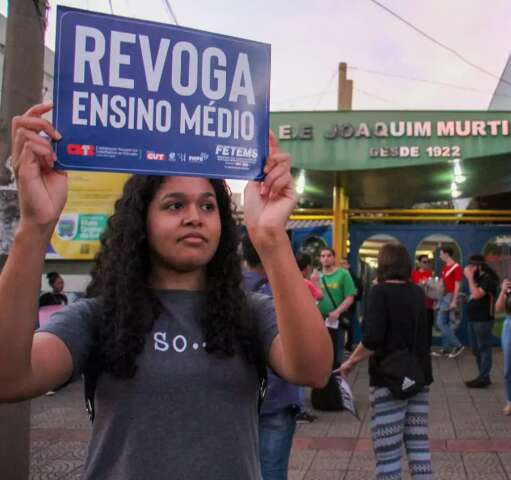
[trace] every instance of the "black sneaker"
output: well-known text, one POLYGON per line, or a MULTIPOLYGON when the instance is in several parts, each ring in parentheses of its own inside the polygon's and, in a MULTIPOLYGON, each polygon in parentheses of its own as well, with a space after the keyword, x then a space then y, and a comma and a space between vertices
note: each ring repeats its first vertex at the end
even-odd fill
POLYGON ((469 381, 465 382, 465 385, 469 388, 487 388, 491 383, 491 382, 488 378, 487 380, 476 378, 476 379, 469 381))
POLYGON ((306 411, 300 411, 296 416, 296 422, 300 424, 309 423, 311 423, 315 421, 318 417, 309 413, 306 411))
POLYGON ((448 356, 448 358, 449 358, 453 359, 457 357, 464 351, 465 347, 462 345, 458 347, 455 347, 448 356))

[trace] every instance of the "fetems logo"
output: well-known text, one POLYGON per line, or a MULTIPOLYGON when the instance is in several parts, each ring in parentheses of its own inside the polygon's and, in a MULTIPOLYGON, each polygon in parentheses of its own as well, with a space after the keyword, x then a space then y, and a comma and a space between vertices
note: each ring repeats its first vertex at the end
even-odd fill
POLYGON ((93 156, 95 153, 95 147, 92 145, 69 144, 68 144, 67 147, 67 152, 69 155, 82 156, 93 156))

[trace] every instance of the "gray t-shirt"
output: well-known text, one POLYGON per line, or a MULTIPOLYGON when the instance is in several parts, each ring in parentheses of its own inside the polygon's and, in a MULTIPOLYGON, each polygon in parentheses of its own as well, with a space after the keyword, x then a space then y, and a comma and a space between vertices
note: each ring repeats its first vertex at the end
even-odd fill
MULTIPOLYGON (((96 414, 84 474, 86 480, 122 479, 181 480, 207 479, 212 480, 260 480, 257 423, 258 378, 256 366, 248 363, 239 355, 224 360, 205 352, 199 318, 205 297, 203 292, 183 291, 158 291, 164 309, 147 338, 144 350, 137 358, 138 371, 132 379, 119 379, 105 373, 99 379, 96 390, 95 405, 96 414)), ((63 340, 71 352, 75 376, 82 372, 91 348, 91 325, 100 308, 95 300, 82 300, 53 315, 49 323, 39 331, 51 332, 63 340)), ((250 305, 257 327, 258 336, 267 355, 277 331, 273 301, 268 297, 252 293, 250 305)))

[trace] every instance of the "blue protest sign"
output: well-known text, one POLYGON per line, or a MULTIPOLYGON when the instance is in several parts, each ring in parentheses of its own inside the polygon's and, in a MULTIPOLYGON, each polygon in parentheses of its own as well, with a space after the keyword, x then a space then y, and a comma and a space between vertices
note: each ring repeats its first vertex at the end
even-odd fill
POLYGON ((173 174, 240 179, 261 179, 268 148, 269 112, 270 45, 169 25, 91 12, 59 6, 57 10, 57 29, 54 90, 54 124, 64 137, 56 147, 59 169, 105 171, 169 175, 173 174))

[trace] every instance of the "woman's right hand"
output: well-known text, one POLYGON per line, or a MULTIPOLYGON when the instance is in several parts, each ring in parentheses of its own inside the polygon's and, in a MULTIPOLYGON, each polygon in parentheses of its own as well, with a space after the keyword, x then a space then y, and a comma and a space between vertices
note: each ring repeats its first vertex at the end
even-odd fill
POLYGON ((501 292, 502 292, 506 293, 510 288, 511 290, 511 281, 507 279, 504 279, 501 285, 501 292))
POLYGON ((347 379, 349 375, 352 371, 355 365, 353 363, 349 358, 348 360, 344 361, 338 370, 334 370, 334 373, 338 373, 341 377, 347 379))
POLYGON ((67 197, 68 185, 66 173, 53 169, 56 158, 49 139, 60 140, 61 136, 47 120, 43 119, 42 115, 50 111, 53 107, 53 103, 45 103, 33 106, 22 115, 14 117, 12 121, 12 163, 17 184, 20 209, 20 223, 53 230, 64 207, 67 197), (49 138, 45 138, 38 134, 45 133, 49 138))

